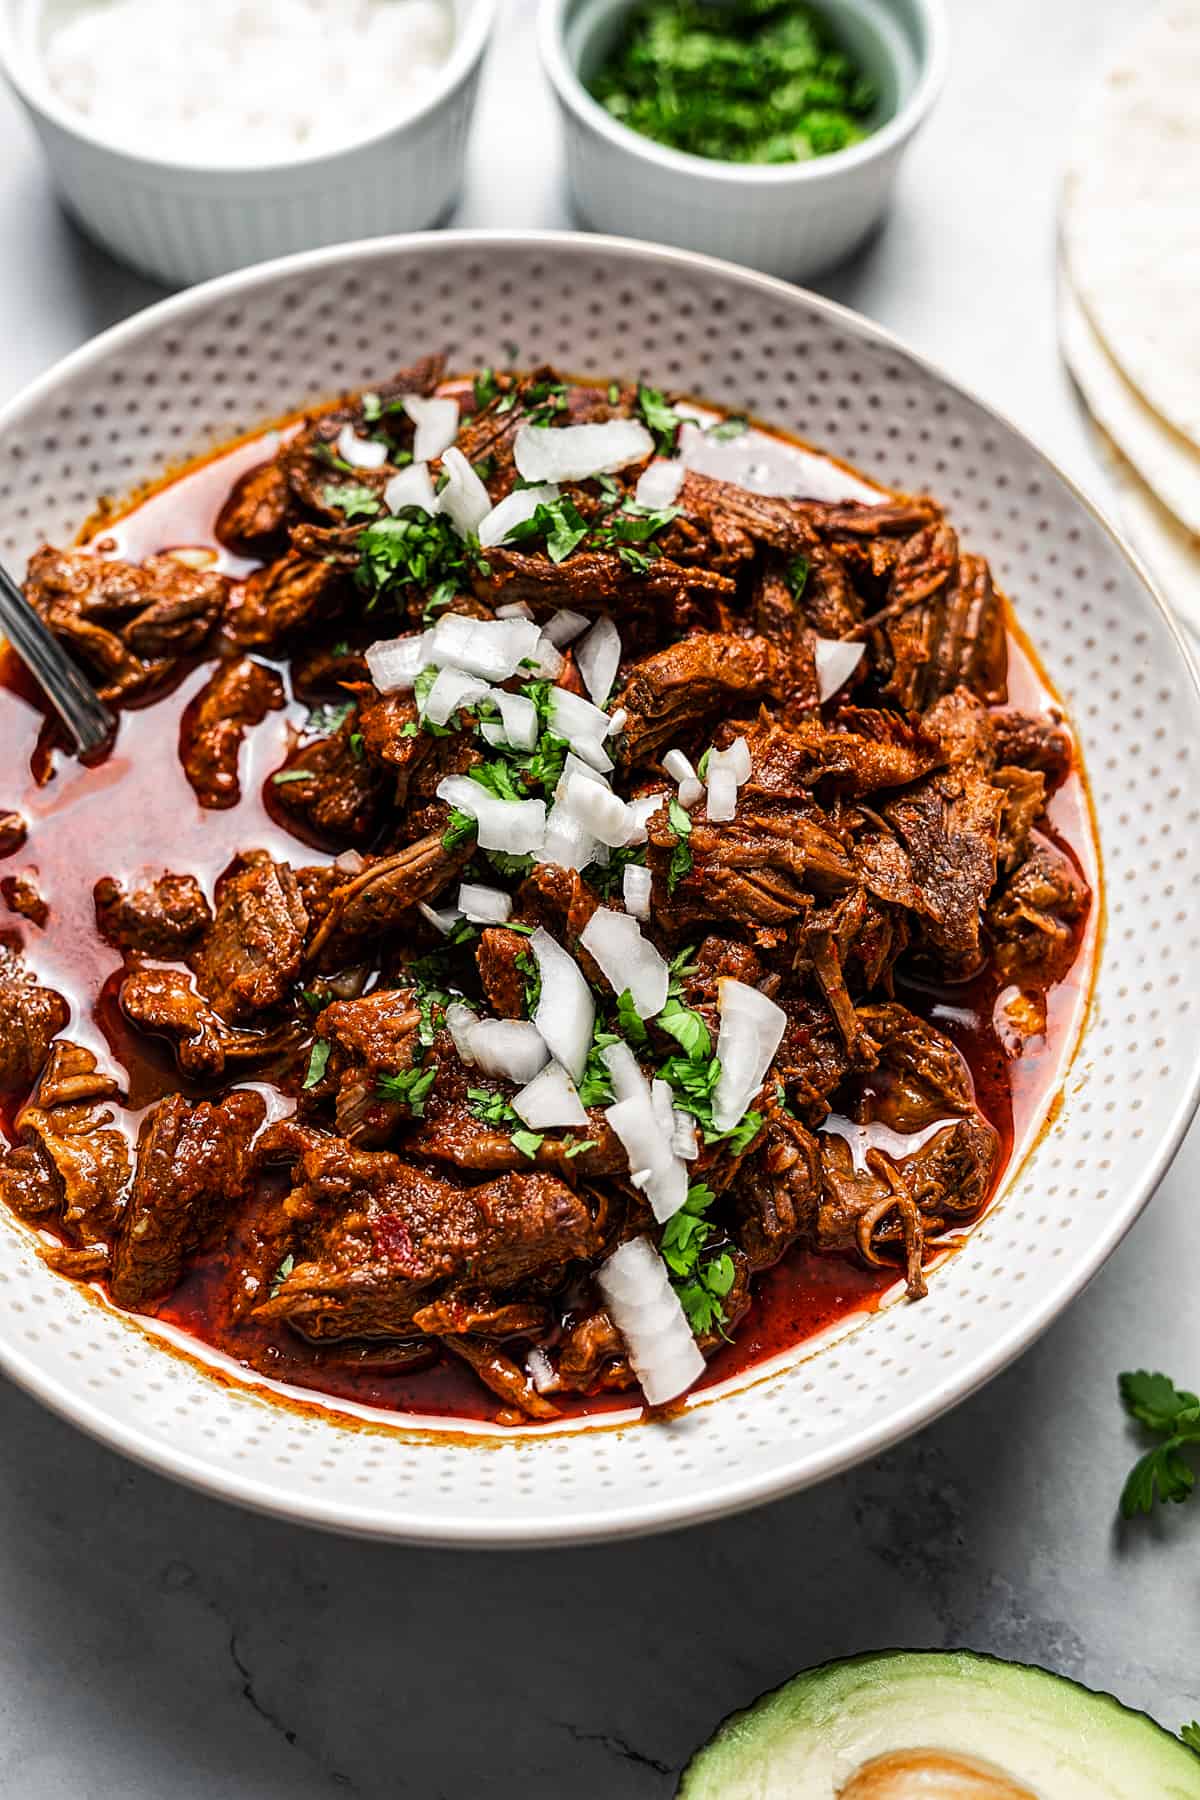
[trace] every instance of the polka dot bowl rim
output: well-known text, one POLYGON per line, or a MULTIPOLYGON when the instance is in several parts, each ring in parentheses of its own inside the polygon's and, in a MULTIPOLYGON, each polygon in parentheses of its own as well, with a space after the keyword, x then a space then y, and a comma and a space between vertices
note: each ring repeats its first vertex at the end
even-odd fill
POLYGON ((452 367, 499 361, 514 340, 522 358, 605 374, 627 371, 789 427, 886 484, 938 493, 969 546, 989 557, 1079 730, 1098 820, 1108 917, 1092 1004, 1051 1120, 965 1246, 932 1277, 927 1301, 891 1306, 756 1380, 733 1384, 671 1422, 534 1433, 438 1433, 279 1403, 228 1371, 210 1371, 45 1268, 25 1227, 0 1217, 0 1369, 46 1405, 119 1451, 208 1493, 286 1518, 372 1538, 480 1546, 551 1544, 636 1534, 720 1516, 803 1488, 875 1455, 973 1393, 1028 1346, 1090 1280, 1144 1207, 1178 1147, 1200 1096, 1200 1045, 1189 1018, 1200 939, 1179 894, 1200 887, 1200 835, 1184 772, 1200 738, 1200 688, 1184 641, 1140 565, 1099 511, 1020 430, 874 324, 823 298, 707 257, 630 241, 568 233, 451 232, 384 239, 291 257, 211 282, 151 308, 72 354, 0 411, 10 463, 0 551, 17 568, 43 536, 69 541, 99 492, 120 493, 305 402, 375 378, 427 348, 447 348, 452 367), (1173 957, 1153 956, 1172 931, 1173 957))

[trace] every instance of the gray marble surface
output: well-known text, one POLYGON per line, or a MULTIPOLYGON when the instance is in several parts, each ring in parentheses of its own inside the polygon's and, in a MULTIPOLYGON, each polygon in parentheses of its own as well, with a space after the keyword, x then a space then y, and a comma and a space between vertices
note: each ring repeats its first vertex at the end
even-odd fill
MULTIPOLYGON (((428 1553, 343 1542, 238 1513, 129 1466, 0 1384, 0 1795, 28 1799, 317 1800, 340 1794, 427 1800, 587 1800, 671 1794, 677 1766, 723 1714, 808 1662, 874 1647, 963 1645, 1045 1664, 1118 1693, 1173 1726, 1200 1713, 1200 1503, 1125 1531, 1114 1522, 1115 1495, 1136 1448, 1115 1401, 1115 1372, 1144 1362, 1200 1382, 1200 1332, 1185 1296, 1200 1164, 1195 1132, 1151 1207, 1091 1289, 1018 1365, 947 1419, 887 1456, 820 1490, 719 1525, 621 1547, 515 1555, 428 1553)), ((1074 104, 1105 33, 1129 18, 1127 0, 949 0, 954 34, 952 81, 933 124, 910 157, 887 229, 826 288, 884 322, 1004 407, 1097 492, 1103 487, 1054 349, 1054 194, 1074 104)), ((82 241, 56 210, 25 127, 0 101, 0 390, 8 392, 92 333, 156 296, 82 241)), ((530 0, 509 0, 485 95, 461 223, 522 226, 567 224, 553 120, 533 55, 530 0)))

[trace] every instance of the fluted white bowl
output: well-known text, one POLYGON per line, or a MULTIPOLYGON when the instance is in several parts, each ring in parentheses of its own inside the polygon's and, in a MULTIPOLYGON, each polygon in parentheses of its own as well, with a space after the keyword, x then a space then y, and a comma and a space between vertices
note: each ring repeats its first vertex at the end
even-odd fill
POLYGON ((382 131, 351 137, 343 148, 254 164, 210 166, 138 154, 108 141, 55 93, 46 75, 41 50, 46 0, 0 0, 0 65, 34 126, 62 201, 85 231, 121 260, 171 287, 188 285, 288 253, 430 226, 448 212, 458 195, 483 56, 493 27, 497 0, 453 0, 455 45, 422 104, 382 131))
POLYGON ((818 0, 821 7, 879 85, 884 120, 866 140, 843 151, 794 164, 758 165, 724 162, 680 152, 660 144, 622 124, 592 97, 586 86, 634 0, 542 0, 539 27, 542 60, 557 97, 565 128, 569 179, 575 205, 583 220, 597 230, 651 239, 714 255, 790 279, 806 279, 841 260, 863 240, 885 211, 902 154, 942 89, 947 57, 947 35, 942 0, 818 0))

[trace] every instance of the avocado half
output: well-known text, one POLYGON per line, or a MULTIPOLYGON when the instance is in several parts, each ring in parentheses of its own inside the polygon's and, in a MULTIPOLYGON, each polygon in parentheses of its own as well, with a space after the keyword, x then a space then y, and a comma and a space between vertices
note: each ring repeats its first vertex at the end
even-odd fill
POLYGON ((726 1721, 683 1772, 678 1800, 1200 1800, 1200 1756, 1143 1714, 1044 1670, 965 1652, 929 1653, 895 1651, 832 1662, 801 1674, 726 1721))

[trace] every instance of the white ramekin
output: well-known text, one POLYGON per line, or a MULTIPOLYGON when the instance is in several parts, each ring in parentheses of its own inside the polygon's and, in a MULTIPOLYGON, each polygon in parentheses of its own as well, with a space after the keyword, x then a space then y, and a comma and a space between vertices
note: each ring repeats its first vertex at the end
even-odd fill
POLYGON ((861 143, 837 153, 796 164, 760 166, 715 161, 671 150, 619 123, 587 92, 578 72, 598 34, 611 31, 614 15, 627 10, 633 0, 541 0, 540 43, 543 61, 559 102, 566 130, 568 171, 575 205, 583 219, 597 230, 671 243, 792 279, 809 277, 845 257, 875 225, 885 209, 901 155, 942 88, 947 56, 943 0, 819 0, 821 10, 843 25, 850 40, 873 41, 880 60, 887 60, 898 91, 898 103, 886 123, 861 143))
POLYGON ((37 27, 44 0, 0 0, 0 60, 5 75, 32 119, 61 198, 85 231, 122 260, 170 286, 189 285, 269 258, 344 241, 424 228, 442 218, 457 198, 482 60, 494 21, 497 0, 454 0, 456 44, 426 102, 394 127, 333 151, 256 165, 206 166, 144 156, 110 144, 59 99, 46 79, 38 47, 37 27))

